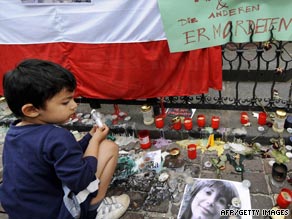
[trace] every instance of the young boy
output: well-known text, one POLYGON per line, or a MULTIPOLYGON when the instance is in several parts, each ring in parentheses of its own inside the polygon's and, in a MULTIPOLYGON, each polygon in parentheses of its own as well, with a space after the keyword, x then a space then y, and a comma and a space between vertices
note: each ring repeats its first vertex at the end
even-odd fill
POLYGON ((106 139, 109 129, 106 125, 102 127, 93 127, 83 139, 77 142, 72 134, 67 130, 57 125, 65 124, 76 111, 77 105, 73 99, 76 86, 76 81, 72 73, 57 64, 48 61, 33 59, 29 59, 22 62, 13 70, 5 74, 3 81, 4 95, 9 107, 18 119, 12 123, 5 139, 3 154, 3 182, 0 188, 0 202, 11 219, 68 219, 77 218, 116 219, 122 217, 129 205, 129 196, 123 195, 104 198, 114 173, 118 158, 118 146, 113 142, 106 139))

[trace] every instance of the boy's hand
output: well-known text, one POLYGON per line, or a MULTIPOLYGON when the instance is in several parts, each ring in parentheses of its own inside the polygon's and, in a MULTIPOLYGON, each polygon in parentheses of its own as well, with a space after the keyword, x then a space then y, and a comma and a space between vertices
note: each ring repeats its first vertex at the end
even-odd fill
POLYGON ((96 131, 97 127, 98 126, 93 126, 89 132, 89 133, 92 137, 96 131))
POLYGON ((93 140, 95 140, 99 142, 105 139, 106 139, 107 136, 109 132, 109 130, 108 126, 104 124, 103 127, 99 127, 95 126, 91 129, 89 133, 92 135, 93 140))
MULTIPOLYGON (((94 125, 89 132, 90 135, 93 136, 97 129, 98 128, 100 127, 96 125, 94 125)), ((105 128, 106 125, 104 123, 103 126, 99 128, 103 128, 101 129, 105 128)))

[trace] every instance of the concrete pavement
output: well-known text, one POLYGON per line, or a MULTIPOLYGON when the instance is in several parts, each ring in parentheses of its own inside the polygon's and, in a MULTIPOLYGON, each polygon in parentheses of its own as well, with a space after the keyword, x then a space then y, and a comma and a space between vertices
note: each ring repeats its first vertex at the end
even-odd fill
MULTIPOLYGON (((237 172, 233 166, 228 162, 225 163, 225 169, 221 170, 219 175, 217 170, 214 166, 206 167, 206 162, 218 157, 218 151, 205 151, 197 150, 197 158, 193 160, 188 159, 186 151, 181 142, 188 141, 190 135, 193 140, 200 140, 201 133, 197 126, 195 118, 199 114, 206 114, 207 126, 210 126, 210 119, 212 115, 216 115, 220 116, 220 127, 215 133, 215 138, 230 142, 237 141, 239 137, 243 141, 250 144, 257 142, 262 147, 271 147, 270 139, 280 137, 272 129, 266 126, 264 132, 258 131, 257 119, 252 116, 254 112, 248 112, 251 123, 250 127, 243 127, 240 123, 240 111, 201 110, 197 110, 193 118, 194 126, 192 131, 187 132, 183 129, 179 131, 170 129, 171 118, 167 117, 165 128, 165 137, 173 141, 168 145, 160 148, 162 152, 175 148, 180 148, 180 156, 173 158, 167 157, 164 163, 164 170, 176 179, 175 186, 171 185, 169 181, 159 182, 160 173, 152 172, 146 169, 138 174, 127 173, 125 178, 114 181, 107 195, 126 193, 130 195, 131 199, 130 207, 121 219, 133 218, 137 219, 142 218, 176 218, 179 210, 184 186, 187 182, 187 177, 197 178, 218 179, 222 179, 240 182, 246 179, 251 182, 250 191, 252 209, 271 209, 275 204, 275 199, 279 193, 281 188, 286 187, 292 189, 287 179, 280 187, 274 186, 271 182, 271 167, 268 162, 274 158, 264 158, 260 155, 256 155, 243 160, 244 172, 237 172), (237 135, 234 130, 241 131, 246 130, 242 136, 237 135)), ((150 137, 152 141, 159 138, 160 134, 154 125, 147 126, 143 124, 143 121, 139 106, 120 106, 121 110, 127 113, 132 119, 125 124, 130 127, 134 127, 134 131, 137 137, 137 131, 146 129, 150 131, 150 137)), ((137 155, 146 152, 141 150, 138 142, 133 142, 119 147, 121 151, 128 152, 132 155, 137 155)), ((103 106, 98 110, 104 114, 108 114, 114 112, 112 106, 103 106)), ((282 135, 286 141, 287 145, 292 143, 289 140, 290 134, 285 130, 282 135)), ((292 161, 288 162, 288 177, 292 172, 292 161)), ((154 145, 146 151, 152 151, 159 150, 154 145)), ((0 213, 0 219, 6 219, 7 215, 0 213)), ((223 153, 235 154, 228 149, 225 149, 223 153)), ((82 112, 88 111, 87 106, 83 106, 82 112)), ((78 127, 78 124, 73 124, 71 128, 78 127)), ((253 218, 265 218, 261 216, 253 218)), ((120 121, 121 125, 125 121, 120 121)), ((291 218, 290 214, 287 218, 291 218)))

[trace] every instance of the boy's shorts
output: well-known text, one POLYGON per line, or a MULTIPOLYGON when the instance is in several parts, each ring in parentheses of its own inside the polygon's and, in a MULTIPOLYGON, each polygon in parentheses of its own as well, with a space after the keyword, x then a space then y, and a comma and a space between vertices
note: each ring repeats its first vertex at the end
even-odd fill
POLYGON ((81 209, 81 214, 80 219, 95 219, 97 214, 97 208, 99 207, 100 203, 99 203, 95 205, 90 205, 91 199, 97 195, 97 191, 89 195, 89 197, 80 205, 81 209))

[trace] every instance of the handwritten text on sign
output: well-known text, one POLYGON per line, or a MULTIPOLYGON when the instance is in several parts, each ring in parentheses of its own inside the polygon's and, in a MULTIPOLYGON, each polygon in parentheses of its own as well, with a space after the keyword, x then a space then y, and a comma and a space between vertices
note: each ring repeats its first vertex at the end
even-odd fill
POLYGON ((292 15, 291 11, 292 5, 292 0, 280 0, 276 1, 272 0, 179 0, 158 0, 159 6, 166 35, 171 52, 187 51, 202 48, 225 44, 231 40, 237 43, 249 42, 252 34, 252 41, 256 42, 270 40, 272 31, 273 39, 287 41, 292 40, 292 15))

